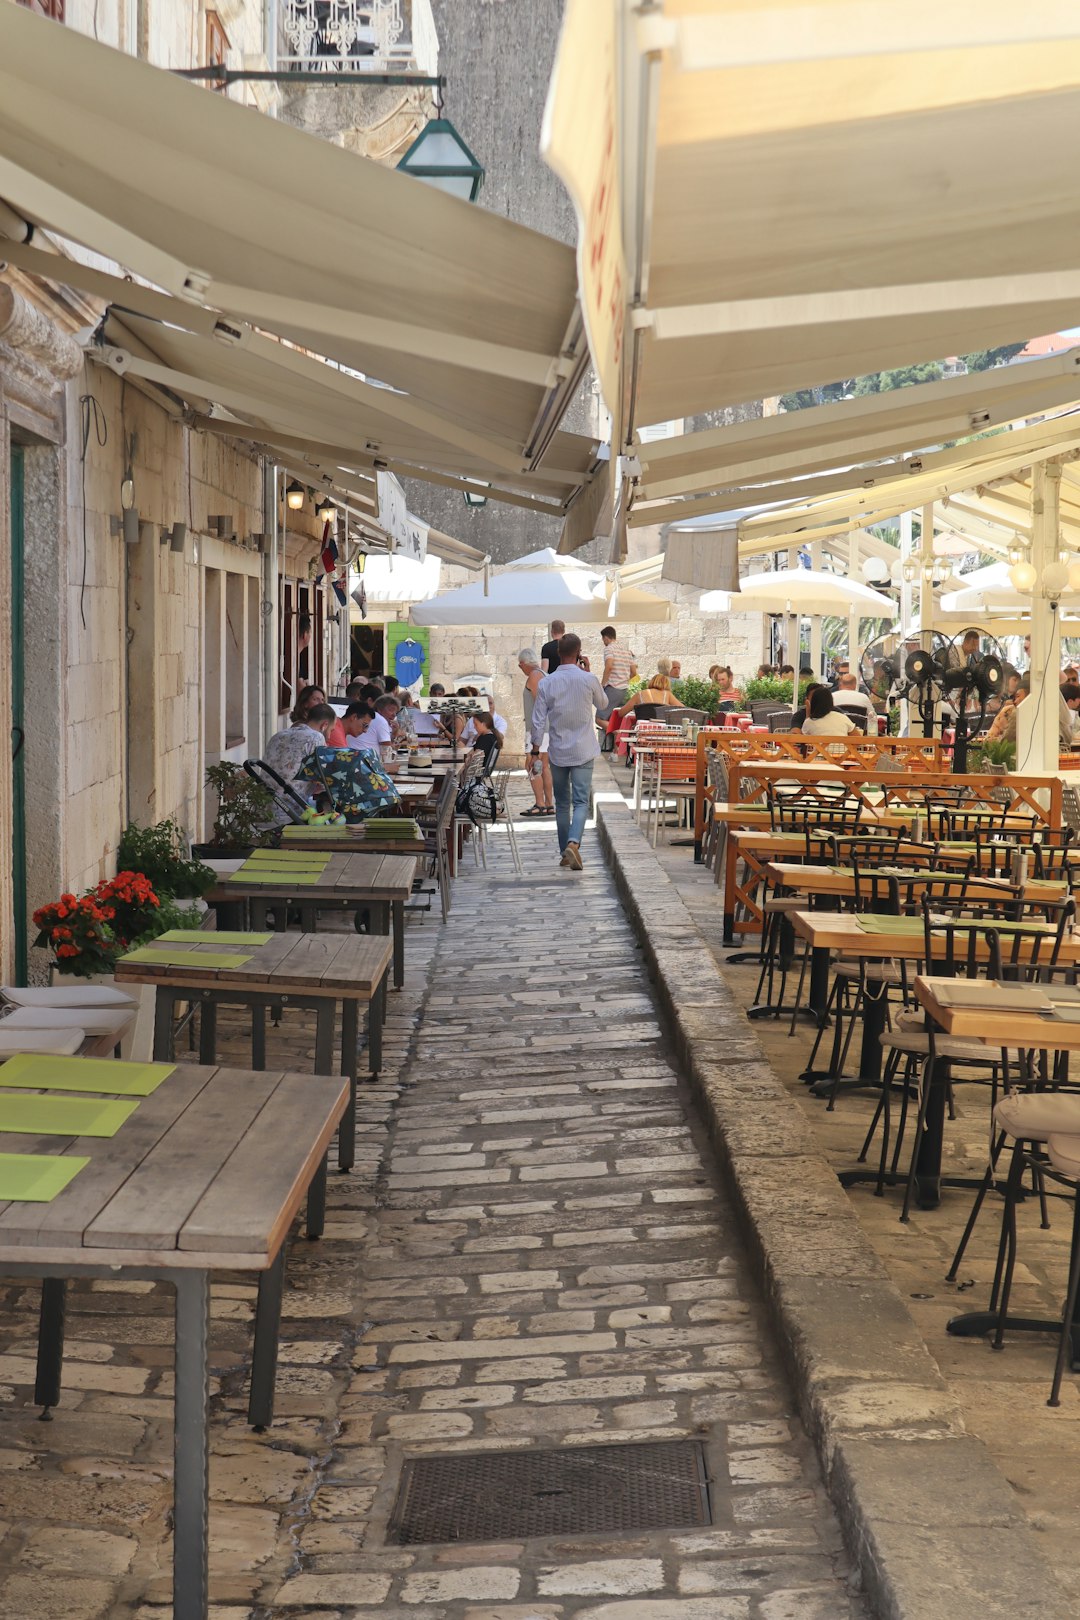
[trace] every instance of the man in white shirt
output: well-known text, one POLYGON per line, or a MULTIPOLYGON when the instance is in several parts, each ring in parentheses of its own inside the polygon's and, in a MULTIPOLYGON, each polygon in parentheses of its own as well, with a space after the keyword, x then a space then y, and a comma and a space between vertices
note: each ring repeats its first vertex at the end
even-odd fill
POLYGON ((372 744, 378 749, 392 742, 394 728, 396 724, 399 705, 393 696, 384 696, 377 702, 374 716, 367 734, 372 744))
POLYGON ((564 634, 558 644, 559 668, 539 681, 530 724, 532 755, 538 757, 545 731, 549 736, 548 752, 552 778, 562 867, 582 870, 580 847, 588 812, 594 761, 600 752, 595 720, 607 718, 609 706, 607 697, 596 676, 578 666, 582 646, 578 635, 564 634))
POLYGON ((866 694, 858 690, 858 681, 853 673, 840 673, 838 680, 838 686, 834 699, 834 705, 846 713, 850 712, 854 718, 860 713, 866 716, 868 729, 876 731, 877 713, 871 700, 866 694))
POLYGON ((371 735, 372 715, 366 704, 354 703, 349 706, 341 720, 346 740, 346 746, 358 750, 378 753, 378 746, 371 735))

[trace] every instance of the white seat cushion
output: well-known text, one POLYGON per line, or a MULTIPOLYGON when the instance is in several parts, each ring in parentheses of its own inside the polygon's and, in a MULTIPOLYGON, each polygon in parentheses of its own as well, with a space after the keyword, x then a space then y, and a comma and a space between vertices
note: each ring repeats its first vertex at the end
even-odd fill
POLYGON ((85 983, 74 977, 67 983, 47 988, 0 987, 0 997, 16 1006, 61 1008, 84 1007, 132 1007, 137 1004, 132 996, 112 987, 85 983))
POLYGON ((13 1030, 7 1035, 0 1024, 0 1060, 22 1053, 46 1054, 67 1056, 77 1054, 85 1041, 85 1033, 82 1029, 54 1030, 13 1030))
MULTIPOLYGON (((1000 1064, 1000 1053, 995 1049, 989 1049, 976 1042, 950 1037, 939 1037, 934 1045, 937 1057, 957 1062, 994 1066, 1000 1064)), ((883 1035, 881 1043, 883 1050, 893 1049, 916 1056, 929 1056, 929 1038, 926 1033, 915 1030, 897 1030, 883 1035)))
POLYGON ((18 1008, 0 1021, 0 1031, 21 1030, 73 1029, 80 1028, 87 1034, 99 1035, 122 1034, 129 1026, 135 1016, 135 1008, 95 1008, 18 1008))
POLYGON ((1062 1174, 1076 1180, 1080 1180, 1080 1135, 1053 1135, 1048 1138, 1046 1145, 1047 1153, 1051 1166, 1062 1174))
POLYGON ((1052 1134, 1080 1133, 1080 1093, 1038 1092, 1034 1093, 1012 1093, 997 1102, 994 1113, 995 1124, 1017 1140, 1045 1140, 1052 1134))

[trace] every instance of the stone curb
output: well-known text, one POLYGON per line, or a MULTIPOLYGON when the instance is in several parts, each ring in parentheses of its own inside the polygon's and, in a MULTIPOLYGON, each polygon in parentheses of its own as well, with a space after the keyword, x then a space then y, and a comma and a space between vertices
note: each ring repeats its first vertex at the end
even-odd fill
POLYGON ((598 782, 597 831, 618 890, 644 953, 681 1063, 694 1088, 748 1241, 801 1412, 875 1616, 883 1620, 1034 1620, 1072 1620, 1076 1610, 1041 1557, 1035 1536, 983 1442, 968 1433, 936 1362, 865 1234, 799 1108, 772 1070, 683 901, 623 801, 611 802, 598 782))

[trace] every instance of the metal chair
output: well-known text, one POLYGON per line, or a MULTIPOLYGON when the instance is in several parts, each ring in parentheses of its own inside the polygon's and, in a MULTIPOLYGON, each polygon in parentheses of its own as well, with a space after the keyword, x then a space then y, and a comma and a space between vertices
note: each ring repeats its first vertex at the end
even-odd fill
MULTIPOLYGON (((515 823, 508 806, 507 797, 511 772, 508 767, 497 772, 492 779, 492 787, 496 800, 500 817, 506 827, 516 874, 522 876, 522 866, 516 836, 515 823)), ((480 833, 483 839, 483 828, 480 833)))

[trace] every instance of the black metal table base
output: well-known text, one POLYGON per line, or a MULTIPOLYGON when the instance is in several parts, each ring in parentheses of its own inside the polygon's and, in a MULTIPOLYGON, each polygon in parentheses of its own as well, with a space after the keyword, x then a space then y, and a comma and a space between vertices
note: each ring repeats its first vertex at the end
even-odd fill
MULTIPOLYGON (((925 1210, 937 1209, 940 1205, 942 1188, 974 1190, 982 1186, 982 1177, 944 1176, 931 1174, 916 1175, 914 1186, 914 1202, 917 1208, 925 1210)), ((880 1182, 889 1186, 905 1186, 908 1179, 908 1171, 887 1171, 882 1175, 868 1167, 863 1170, 838 1171, 838 1179, 843 1187, 880 1182)))
MULTIPOLYGON (((996 1332, 999 1324, 998 1312, 984 1311, 975 1311, 960 1314, 947 1322, 947 1331, 950 1335, 960 1337, 980 1337, 996 1332)), ((1018 1317, 1007 1314, 1003 1328, 1007 1332, 1052 1334, 1056 1338, 1060 1337, 1062 1330, 1061 1319, 1018 1317)), ((1074 1325, 1072 1332, 1072 1352, 1070 1360, 1070 1371, 1080 1372, 1080 1325, 1074 1325)))

